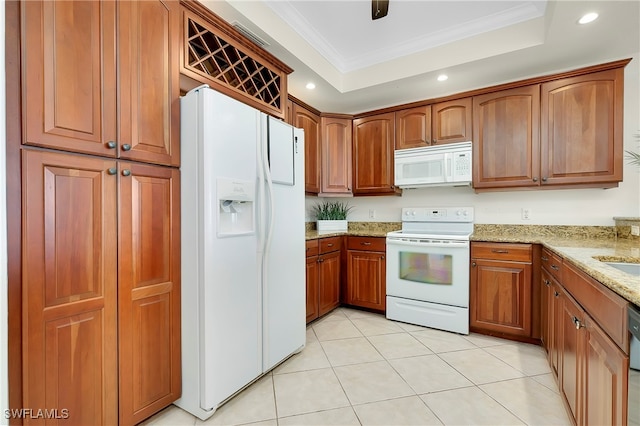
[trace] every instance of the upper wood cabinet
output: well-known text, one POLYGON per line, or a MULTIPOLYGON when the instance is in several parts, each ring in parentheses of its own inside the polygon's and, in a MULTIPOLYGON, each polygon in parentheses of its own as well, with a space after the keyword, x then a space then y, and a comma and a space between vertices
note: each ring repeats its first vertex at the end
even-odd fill
POLYGON ((22 50, 24 143, 64 150, 177 166, 179 162, 179 5, 177 1, 157 1, 143 2, 71 2, 27 1, 22 3, 22 50))
POLYGON ((305 147, 305 192, 318 194, 320 192, 321 176, 321 129, 320 116, 293 102, 292 109, 292 125, 298 128, 304 129, 305 147))
POLYGON ((452 143, 470 141, 472 140, 472 98, 462 98, 456 100, 438 103, 432 105, 432 136, 431 145, 437 145, 452 143))
POLYGON ((353 195, 368 195, 391 194, 396 192, 394 184, 394 137, 395 117, 394 113, 386 113, 353 120, 353 195))
POLYGON ((623 132, 623 87, 624 73, 622 68, 610 70, 557 80, 542 84, 541 92, 541 185, 579 184, 584 183, 614 186, 622 180, 623 132))
POLYGON ((533 85, 473 97, 474 126, 473 157, 473 188, 499 188, 537 186, 539 182, 539 131, 540 89, 539 85, 533 85))
POLYGON ((286 119, 287 95, 287 77, 293 70, 240 32, 234 27, 197 1, 182 0, 182 53, 178 62, 183 79, 182 89, 186 91, 200 84, 208 84, 213 88, 255 108, 280 118, 286 119))
POLYGON ((424 106, 398 111, 395 114, 395 124, 396 128, 395 143, 395 149, 399 150, 427 146, 431 144, 431 105, 424 106))
POLYGON ((352 195, 352 120, 349 118, 326 116, 322 116, 321 121, 321 134, 322 138, 321 159, 322 170, 321 177, 321 187, 320 194, 329 196, 352 195))

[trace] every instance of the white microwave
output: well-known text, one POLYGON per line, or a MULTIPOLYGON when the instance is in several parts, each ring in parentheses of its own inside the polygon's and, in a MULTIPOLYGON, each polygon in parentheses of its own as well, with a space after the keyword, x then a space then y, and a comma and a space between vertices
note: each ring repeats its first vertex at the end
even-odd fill
POLYGON ((470 186, 472 181, 472 142, 459 142, 445 145, 396 150, 394 154, 395 178, 395 186, 402 188, 416 188, 430 186, 470 186))

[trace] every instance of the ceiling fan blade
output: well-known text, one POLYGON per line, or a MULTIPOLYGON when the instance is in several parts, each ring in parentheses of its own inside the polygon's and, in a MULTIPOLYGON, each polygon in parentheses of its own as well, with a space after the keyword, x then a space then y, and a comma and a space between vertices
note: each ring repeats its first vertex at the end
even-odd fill
POLYGON ((381 18, 387 16, 389 4, 389 0, 372 0, 372 20, 380 19, 381 18))

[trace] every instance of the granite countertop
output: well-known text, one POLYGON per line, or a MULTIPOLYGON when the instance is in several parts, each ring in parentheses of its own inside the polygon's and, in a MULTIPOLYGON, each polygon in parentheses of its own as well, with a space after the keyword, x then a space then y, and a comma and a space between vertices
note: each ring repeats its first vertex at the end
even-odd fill
POLYGON ((385 237, 388 232, 398 230, 402 227, 401 222, 348 222, 348 231, 341 232, 319 233, 315 228, 315 224, 311 223, 307 223, 306 235, 305 236, 306 240, 345 235, 355 236, 376 237, 385 237))
POLYGON ((640 238, 616 238, 615 228, 609 227, 534 226, 504 225, 476 225, 471 240, 476 241, 526 243, 538 243, 554 252, 628 301, 640 307, 640 278, 623 272, 606 264, 600 260, 617 262, 640 263, 640 238))

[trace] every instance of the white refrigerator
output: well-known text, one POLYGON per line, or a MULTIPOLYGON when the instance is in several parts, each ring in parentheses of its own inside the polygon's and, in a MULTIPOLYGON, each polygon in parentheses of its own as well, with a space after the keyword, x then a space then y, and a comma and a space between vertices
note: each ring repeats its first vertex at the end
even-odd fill
POLYGON ((304 135, 302 131, 203 85, 181 97, 181 126, 182 350, 182 396, 175 404, 203 420, 211 416, 222 403, 304 346, 306 333, 305 312, 304 135))

